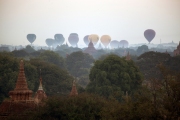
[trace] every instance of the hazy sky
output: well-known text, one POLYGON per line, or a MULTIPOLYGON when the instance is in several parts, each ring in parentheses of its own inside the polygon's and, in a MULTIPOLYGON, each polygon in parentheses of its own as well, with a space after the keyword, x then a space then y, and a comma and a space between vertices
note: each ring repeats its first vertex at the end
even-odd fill
POLYGON ((46 45, 45 40, 47 38, 54 38, 54 34, 58 33, 62 33, 64 36, 66 41, 68 41, 68 37, 70 33, 78 33, 80 38, 78 45, 85 45, 83 41, 83 36, 91 34, 97 34, 100 36, 107 34, 111 36, 112 40, 119 40, 119 41, 123 39, 128 40, 130 44, 144 43, 148 43, 144 37, 144 30, 149 29, 153 29, 156 31, 156 35, 152 42, 156 44, 160 42, 160 38, 163 43, 171 42, 172 40, 177 43, 180 41, 180 0, 0 0, 0 44, 21 45, 19 44, 25 45, 29 44, 28 40, 26 39, 26 35, 30 33, 36 34, 37 38, 33 44, 38 45, 46 45))

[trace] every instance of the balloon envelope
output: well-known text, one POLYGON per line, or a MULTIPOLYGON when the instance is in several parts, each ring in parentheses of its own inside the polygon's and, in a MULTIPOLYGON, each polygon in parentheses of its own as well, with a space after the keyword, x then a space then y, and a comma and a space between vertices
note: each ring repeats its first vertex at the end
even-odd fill
POLYGON ((88 38, 90 42, 91 40, 93 44, 96 45, 99 39, 99 36, 95 34, 90 34, 92 35, 88 35, 90 36, 88 38))
POLYGON ((144 31, 144 36, 150 44, 151 40, 152 41, 156 34, 154 30, 150 29, 148 29, 144 31))
POLYGON ((79 40, 78 34, 76 33, 71 33, 68 38, 69 43, 73 46, 76 46, 79 40))
POLYGON ((90 42, 88 38, 89 36, 90 35, 86 35, 85 37, 84 35, 83 41, 84 39, 84 43, 88 46, 89 42, 90 42))
POLYGON ((32 44, 35 40, 36 39, 36 35, 34 34, 28 34, 27 37, 28 41, 32 44))
POLYGON ((47 38, 46 41, 46 43, 49 47, 53 45, 54 39, 50 38, 47 38))
POLYGON ((54 38, 58 45, 62 45, 65 40, 65 39, 62 34, 56 34, 55 33, 54 38))
POLYGON ((120 43, 116 40, 112 40, 110 43, 111 48, 118 48, 119 44, 120 43))
POLYGON ((104 35, 100 37, 102 38, 100 39, 102 43, 105 47, 107 47, 111 40, 111 37, 108 35, 104 35))
POLYGON ((119 43, 119 47, 126 48, 127 48, 129 44, 127 40, 121 40, 119 43))

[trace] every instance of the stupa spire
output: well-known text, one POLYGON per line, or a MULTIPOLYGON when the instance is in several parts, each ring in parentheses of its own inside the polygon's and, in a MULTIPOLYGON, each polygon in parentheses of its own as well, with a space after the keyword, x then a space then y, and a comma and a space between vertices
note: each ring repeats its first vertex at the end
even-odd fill
POLYGON ((41 102, 42 100, 47 98, 47 96, 43 89, 42 84, 41 70, 40 68, 40 76, 39 83, 39 87, 35 95, 34 99, 37 104, 41 102))
POLYGON ((42 83, 41 70, 40 68, 40 75, 39 84, 40 82, 38 90, 43 90, 42 83))
POLYGON ((11 96, 12 101, 24 101, 31 100, 32 93, 33 93, 32 91, 28 89, 28 85, 27 84, 25 75, 24 70, 24 63, 22 59, 20 62, 20 65, 18 77, 16 84, 16 86, 14 90, 9 92, 10 98, 11 96))
POLYGON ((28 90, 28 88, 25 76, 24 69, 24 63, 22 59, 20 62, 20 66, 19 70, 18 81, 17 79, 15 90, 28 90))
POLYGON ((75 79, 73 82, 72 89, 70 95, 71 96, 78 95, 78 93, 76 88, 75 79))
POLYGON ((129 52, 129 50, 126 56, 126 60, 131 60, 131 58, 129 52))

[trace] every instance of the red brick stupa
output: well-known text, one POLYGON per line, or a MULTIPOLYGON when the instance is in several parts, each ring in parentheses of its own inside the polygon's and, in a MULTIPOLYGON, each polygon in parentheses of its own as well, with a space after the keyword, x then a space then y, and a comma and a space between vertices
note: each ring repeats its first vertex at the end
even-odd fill
POLYGON ((16 86, 14 90, 9 92, 10 98, 11 99, 4 100, 0 106, 0 119, 5 119, 9 116, 26 116, 26 114, 23 114, 25 110, 26 111, 30 111, 34 109, 35 108, 34 99, 32 97, 33 92, 30 90, 29 89, 26 80, 24 70, 24 65, 23 60, 21 60, 20 65, 19 73, 18 78, 16 84, 16 86))
POLYGON ((78 94, 76 87, 75 82, 75 81, 74 79, 72 89, 70 95, 71 96, 79 95, 78 94))
POLYGON ((38 104, 39 103, 43 100, 47 98, 47 96, 43 89, 42 84, 42 78, 40 75, 39 83, 40 81, 39 87, 34 98, 36 104, 37 103, 38 104))
POLYGON ((12 101, 17 101, 15 102, 21 101, 26 102, 34 100, 32 98, 32 94, 33 94, 32 90, 29 90, 26 80, 24 70, 24 65, 23 60, 21 60, 20 65, 19 73, 17 83, 16 81, 16 86, 14 90, 9 92, 10 97, 12 101))

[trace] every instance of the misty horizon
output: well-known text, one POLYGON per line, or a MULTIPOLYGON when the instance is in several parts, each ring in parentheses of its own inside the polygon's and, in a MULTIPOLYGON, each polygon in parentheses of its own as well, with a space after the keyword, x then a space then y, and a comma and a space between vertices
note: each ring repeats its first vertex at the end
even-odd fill
POLYGON ((57 33, 63 34, 66 42, 70 45, 68 41, 68 37, 70 33, 77 33, 79 36, 79 40, 78 45, 85 46, 83 39, 85 35, 96 34, 100 37, 103 35, 109 35, 111 38, 111 40, 127 40, 130 44, 149 43, 144 36, 144 31, 147 29, 152 29, 156 32, 156 36, 154 38, 151 42, 153 44, 165 43, 169 43, 173 41, 175 43, 179 43, 180 39, 180 16, 179 12, 180 0, 157 0, 159 1, 153 0, 152 1, 146 0, 136 0, 132 1, 126 0, 116 0, 112 1, 108 0, 101 0, 97 1, 93 0, 89 0, 85 1, 81 0, 74 1, 70 0, 63 1, 53 0, 18 0, 14 1, 8 0, 0 0, 0 17, 1 15, 0 24, 0 44, 15 45, 21 45, 25 46, 30 44, 26 38, 27 34, 33 33, 36 34, 36 40, 32 43, 35 45, 46 46, 45 40, 48 38, 54 38, 54 35, 57 33))

